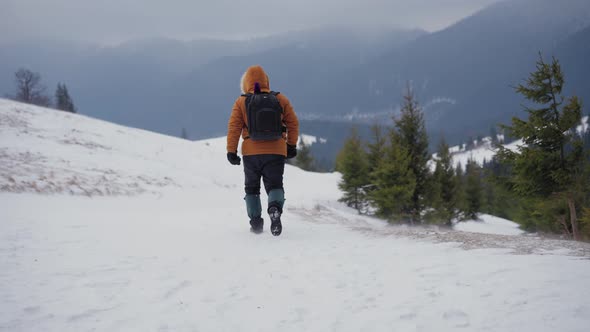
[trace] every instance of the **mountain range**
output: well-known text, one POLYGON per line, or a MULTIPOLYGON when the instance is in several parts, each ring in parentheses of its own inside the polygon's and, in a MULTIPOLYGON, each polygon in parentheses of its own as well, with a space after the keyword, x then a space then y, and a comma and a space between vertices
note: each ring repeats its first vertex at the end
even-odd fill
POLYGON ((302 131, 328 140, 325 151, 333 157, 352 123, 363 128, 375 123, 389 124, 399 109, 404 88, 410 83, 424 110, 428 130, 435 141, 443 135, 453 144, 470 136, 487 135, 491 126, 509 121, 512 116, 522 114, 522 98, 515 94, 513 87, 524 80, 533 69, 541 51, 546 60, 555 55, 561 60, 566 79, 566 93, 575 93, 584 100, 590 100, 590 5, 587 0, 513 0, 495 4, 440 31, 430 33, 420 30, 375 28, 367 29, 339 26, 284 34, 258 39, 237 41, 203 40, 188 42, 165 39, 142 40, 109 47, 56 42, 25 42, 0 45, 0 93, 11 93, 13 89, 12 75, 18 67, 27 67, 40 73, 51 89, 59 81, 67 83, 80 112, 110 121, 178 136, 184 127, 192 139, 224 135, 230 106, 239 94, 239 78, 248 65, 260 64, 269 72, 272 88, 288 95, 301 119, 302 131))

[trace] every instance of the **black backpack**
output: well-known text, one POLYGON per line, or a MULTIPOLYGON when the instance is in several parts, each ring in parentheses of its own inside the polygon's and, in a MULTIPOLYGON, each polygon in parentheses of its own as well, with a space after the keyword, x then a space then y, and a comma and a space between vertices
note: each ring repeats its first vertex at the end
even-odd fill
POLYGON ((277 97, 279 93, 271 91, 270 93, 265 93, 243 94, 246 98, 245 102, 248 122, 247 127, 250 139, 257 141, 274 140, 282 138, 282 134, 285 130, 282 120, 283 110, 277 97))

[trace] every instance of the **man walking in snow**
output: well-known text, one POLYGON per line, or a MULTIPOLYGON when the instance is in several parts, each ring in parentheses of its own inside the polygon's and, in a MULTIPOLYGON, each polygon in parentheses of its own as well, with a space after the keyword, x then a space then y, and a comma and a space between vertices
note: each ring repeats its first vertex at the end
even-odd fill
POLYGON ((227 146, 227 159, 233 165, 240 165, 241 159, 237 154, 238 143, 241 135, 243 140, 242 147, 242 152, 244 164, 246 201, 247 214, 250 219, 251 230, 256 233, 262 232, 264 223, 260 198, 260 182, 261 176, 268 196, 268 206, 267 211, 271 220, 271 233, 276 236, 282 233, 281 215, 283 211, 284 197, 283 178, 285 159, 295 157, 297 153, 296 145, 298 140, 299 123, 296 115, 288 99, 285 95, 270 90, 269 78, 261 66, 250 66, 242 77, 241 84, 242 94, 234 103, 228 125, 227 146))

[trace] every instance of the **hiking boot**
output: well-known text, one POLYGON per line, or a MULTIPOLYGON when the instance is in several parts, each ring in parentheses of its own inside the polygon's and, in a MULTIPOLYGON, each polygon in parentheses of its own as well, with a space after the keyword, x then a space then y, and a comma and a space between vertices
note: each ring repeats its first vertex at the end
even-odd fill
POLYGON ((278 207, 274 206, 273 206, 268 209, 268 211, 271 221, 271 232, 274 236, 278 236, 281 234, 282 230, 282 226, 280 216, 281 218, 281 212, 280 212, 278 207))
POLYGON ((258 217, 260 218, 255 218, 250 220, 251 229, 250 227, 251 232, 258 234, 263 232, 263 227, 264 223, 263 218, 258 217))

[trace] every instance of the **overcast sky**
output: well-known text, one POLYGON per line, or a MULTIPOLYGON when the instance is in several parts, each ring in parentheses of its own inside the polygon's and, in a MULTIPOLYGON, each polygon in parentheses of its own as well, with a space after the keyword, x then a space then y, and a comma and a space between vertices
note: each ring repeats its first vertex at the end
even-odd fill
POLYGON ((86 0, 0 0, 0 40, 21 40, 27 38, 74 40, 105 43, 115 43, 138 38, 165 37, 181 39, 194 39, 203 37, 224 38, 247 38, 292 30, 304 29, 329 24, 350 24, 361 25, 373 24, 426 29, 430 31, 439 30, 468 15, 498 0, 288 0, 86 0))

